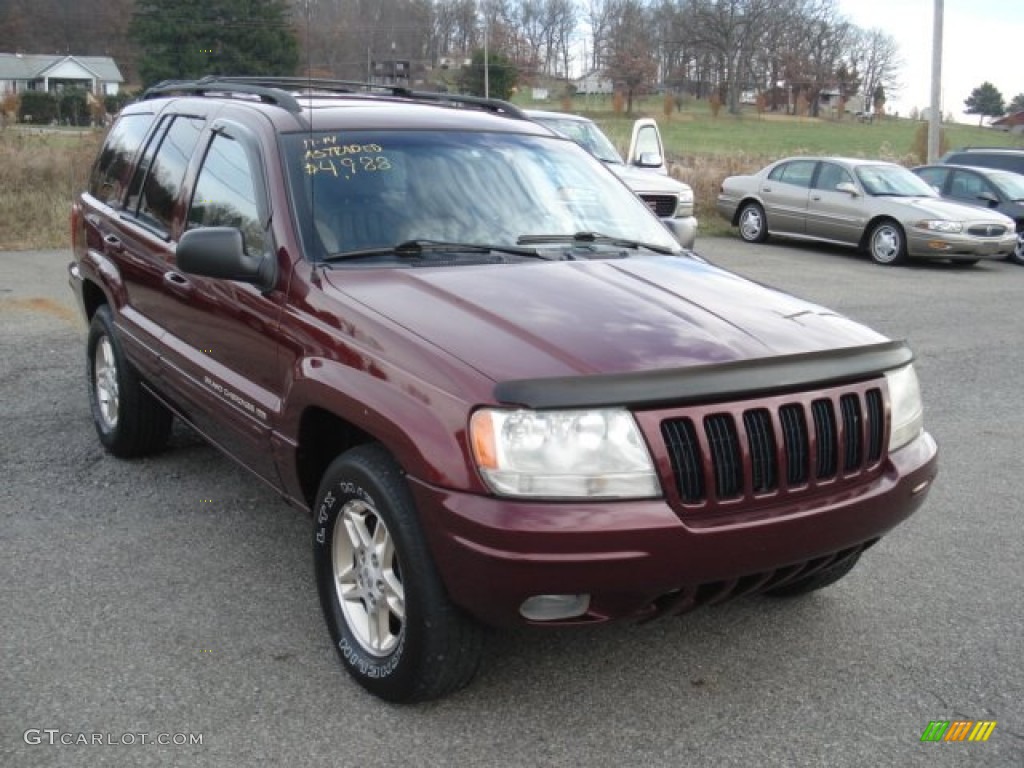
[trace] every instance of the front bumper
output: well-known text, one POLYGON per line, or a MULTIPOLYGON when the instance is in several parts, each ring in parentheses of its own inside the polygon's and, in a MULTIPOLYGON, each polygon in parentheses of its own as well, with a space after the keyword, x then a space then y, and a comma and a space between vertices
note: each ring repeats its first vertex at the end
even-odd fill
POLYGON ((698 226, 698 220, 693 216, 687 217, 668 217, 660 219, 670 231, 678 242, 686 249, 692 249, 695 242, 698 226))
POLYGON ((915 258, 968 259, 1001 259, 1014 252, 1017 242, 1017 233, 1010 231, 1006 236, 985 238, 968 235, 910 230, 908 234, 908 254, 915 258))
POLYGON ((862 486, 774 510, 772 515, 713 524, 688 524, 662 499, 614 502, 541 502, 478 496, 432 487, 409 478, 440 574, 453 601, 483 622, 497 626, 531 623, 520 615, 519 608, 531 596, 554 594, 590 594, 590 610, 570 624, 641 618, 655 614, 660 599, 683 590, 766 573, 867 544, 910 516, 922 503, 937 471, 937 447, 931 437, 926 433, 888 457, 883 471, 862 486))

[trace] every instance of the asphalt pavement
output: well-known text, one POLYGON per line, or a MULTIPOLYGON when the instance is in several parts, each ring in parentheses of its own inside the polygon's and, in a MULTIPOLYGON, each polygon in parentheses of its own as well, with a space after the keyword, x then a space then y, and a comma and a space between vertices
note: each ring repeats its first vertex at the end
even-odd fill
POLYGON ((926 425, 940 443, 940 475, 924 509, 874 547, 849 576, 829 589, 795 600, 750 598, 655 623, 570 631, 516 631, 489 635, 483 668, 471 687, 442 701, 408 707, 388 705, 368 696, 342 671, 321 619, 312 574, 310 521, 185 429, 177 428, 169 452, 141 461, 119 461, 101 451, 88 413, 84 356, 85 329, 66 283, 66 252, 0 253, 0 766, 693 766, 1024 766, 1024 539, 1021 522, 1024 348, 1020 338, 1024 269, 1000 261, 961 269, 941 264, 883 269, 846 250, 706 238, 697 248, 713 262, 839 310, 913 346, 926 403, 926 425), (920 741, 930 721, 995 721, 987 743, 920 741))

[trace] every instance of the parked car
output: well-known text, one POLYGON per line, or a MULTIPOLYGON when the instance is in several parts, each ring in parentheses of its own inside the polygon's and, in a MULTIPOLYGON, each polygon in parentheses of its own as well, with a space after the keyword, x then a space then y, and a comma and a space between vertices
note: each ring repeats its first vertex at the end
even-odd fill
POLYGON ((722 183, 716 210, 738 228, 741 238, 748 242, 761 242, 771 235, 849 245, 866 250, 877 264, 890 265, 902 263, 908 258, 943 259, 972 264, 983 258, 1000 258, 1012 252, 1017 242, 1014 222, 1002 214, 944 200, 915 174, 896 164, 870 160, 830 157, 795 157, 774 162, 754 175, 729 177, 722 183))
MULTIPOLYGON (((469 683, 482 656, 482 625, 586 626, 617 619, 648 619, 751 593, 799 596, 846 576, 868 548, 922 505, 937 470, 937 447, 925 428, 911 349, 833 312, 717 269, 681 247, 637 197, 577 144, 538 125, 504 102, 390 89, 353 92, 352 83, 283 78, 210 78, 158 86, 121 111, 72 210, 70 282, 89 328, 85 346, 89 404, 99 440, 111 455, 130 459, 163 449, 175 418, 188 425, 310 516, 314 574, 330 639, 348 673, 371 693, 396 702, 439 697, 469 683)), ((102 472, 133 472, 133 464, 103 464, 102 472)))
POLYGON ((956 201, 997 211, 1011 217, 1015 222, 1018 242, 1012 253, 1006 258, 1024 266, 1024 175, 989 168, 952 165, 928 165, 911 169, 942 196, 956 201))
POLYGON ((937 161, 941 164, 948 164, 970 166, 977 166, 1003 170, 1019 174, 1024 174, 1024 149, 1004 147, 965 147, 948 152, 937 161))
POLYGON ((661 137, 657 124, 653 119, 643 118, 634 122, 629 150, 625 161, 612 143, 593 121, 584 117, 567 113, 537 110, 524 110, 530 118, 577 142, 618 175, 663 221, 683 247, 693 249, 699 224, 694 215, 694 195, 691 186, 672 178, 669 174, 661 137))

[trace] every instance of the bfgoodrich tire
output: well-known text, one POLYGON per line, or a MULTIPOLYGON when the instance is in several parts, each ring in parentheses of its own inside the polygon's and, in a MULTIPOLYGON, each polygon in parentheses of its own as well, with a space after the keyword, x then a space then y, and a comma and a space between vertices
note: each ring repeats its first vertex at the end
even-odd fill
POLYGON ((101 305, 95 313, 90 324, 87 346, 87 365, 90 404, 93 420, 101 443, 111 454, 123 458, 132 458, 152 454, 164 448, 170 435, 172 416, 168 410, 142 387, 139 377, 125 357, 115 332, 112 313, 107 305, 101 305))
POLYGON ((363 445, 345 452, 330 465, 322 480, 314 510, 314 560, 316 580, 322 609, 332 639, 347 671, 361 686, 380 698, 394 702, 413 702, 441 697, 466 685, 476 673, 482 651, 482 628, 450 602, 427 549, 412 498, 399 466, 380 445, 363 445))
POLYGON ((836 582, 848 574, 859 561, 860 552, 846 558, 834 565, 824 569, 804 578, 787 583, 765 592, 768 596, 777 597, 795 597, 819 590, 836 582))

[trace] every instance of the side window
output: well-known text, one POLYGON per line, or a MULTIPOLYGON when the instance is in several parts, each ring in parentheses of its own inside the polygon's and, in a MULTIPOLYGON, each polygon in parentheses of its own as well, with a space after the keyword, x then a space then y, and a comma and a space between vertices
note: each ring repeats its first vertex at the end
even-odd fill
POLYGON ((155 115, 148 113, 123 115, 110 130, 90 177, 89 193, 104 203, 116 207, 122 202, 135 158, 154 120, 155 115))
POLYGON ((816 163, 812 160, 797 160, 775 167, 769 175, 769 179, 801 187, 809 187, 816 163))
POLYGON ((253 256, 262 253, 264 248, 264 231, 260 222, 252 166, 242 144, 226 135, 218 133, 213 137, 199 174, 188 216, 188 228, 215 226, 235 227, 242 231, 246 253, 253 256))
POLYGON ((939 167, 922 168, 918 174, 928 185, 940 191, 942 190, 947 174, 947 170, 939 167))
POLYGON ((841 167, 832 163, 825 162, 821 164, 815 186, 818 189, 835 191, 837 185, 844 182, 848 182, 852 183, 853 179, 847 171, 841 167))
POLYGON ((979 202, 979 196, 987 192, 991 193, 983 179, 978 175, 962 171, 954 171, 949 193, 951 197, 975 203, 979 202))
POLYGON ((171 124, 157 150, 142 186, 138 212, 139 219, 165 234, 170 232, 175 204, 179 197, 186 171, 204 124, 201 118, 177 116, 171 124))

